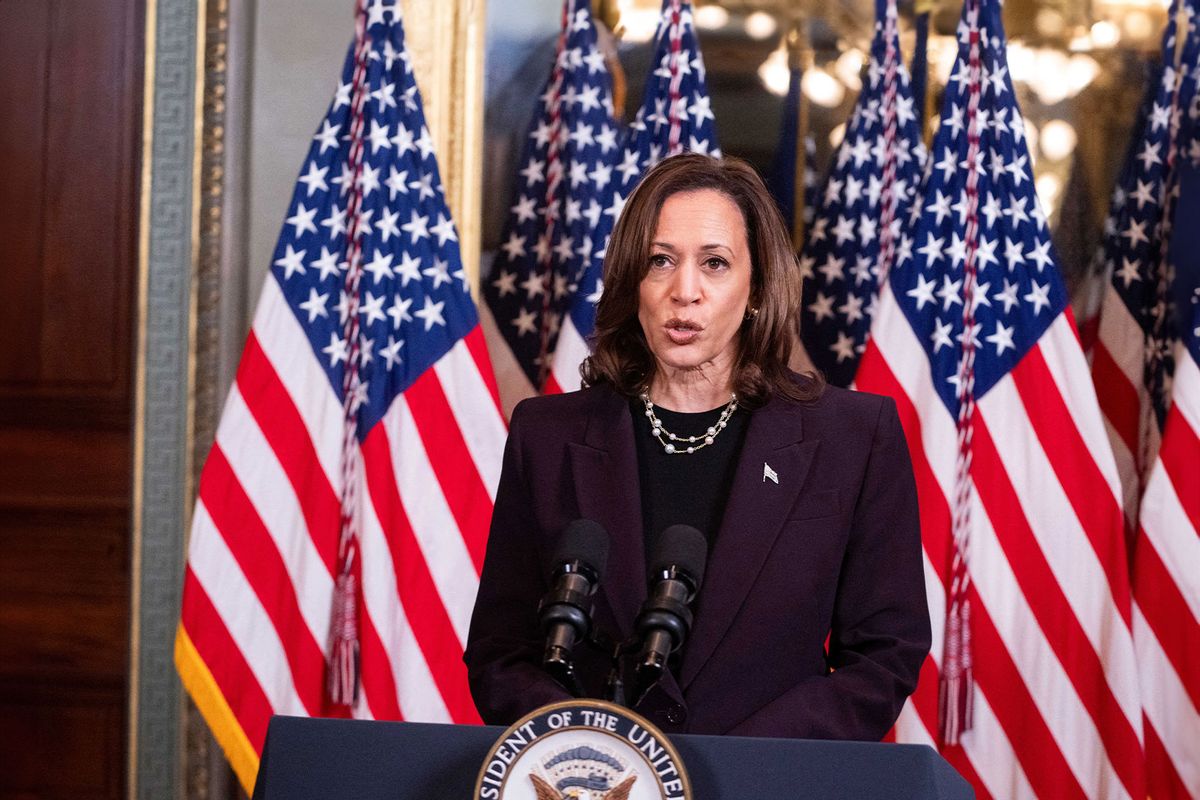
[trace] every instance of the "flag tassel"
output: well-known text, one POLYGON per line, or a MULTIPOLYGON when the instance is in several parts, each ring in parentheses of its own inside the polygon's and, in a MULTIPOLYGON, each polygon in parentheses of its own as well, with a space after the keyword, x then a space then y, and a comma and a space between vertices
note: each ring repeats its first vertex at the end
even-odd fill
POLYGON ((354 575, 347 571, 338 577, 335 586, 331 627, 330 658, 328 676, 328 690, 330 702, 335 705, 353 706, 357 702, 360 668, 360 646, 357 633, 357 583, 354 575))
POLYGON ((950 611, 947 622, 947 635, 943 670, 939 688, 939 732, 944 745, 951 746, 959 744, 961 735, 972 728, 974 684, 969 631, 969 605, 965 600, 950 611))

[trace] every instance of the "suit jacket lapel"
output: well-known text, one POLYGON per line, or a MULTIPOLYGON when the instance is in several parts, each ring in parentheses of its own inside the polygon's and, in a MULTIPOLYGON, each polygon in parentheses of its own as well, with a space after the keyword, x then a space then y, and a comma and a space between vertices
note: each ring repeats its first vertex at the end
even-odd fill
POLYGON ((616 630, 622 638, 629 637, 634 620, 646 596, 646 577, 639 475, 632 422, 625 399, 611 390, 596 391, 583 443, 570 442, 569 447, 576 499, 581 516, 598 522, 608 531, 611 541, 610 556, 606 572, 602 579, 598 608, 606 605, 616 630))
POLYGON ((682 664, 681 682, 685 690, 708 660, 728 630, 761 569, 805 480, 817 442, 802 442, 801 407, 785 400, 773 399, 752 414, 717 537, 709 557, 705 578, 696 603, 694 628, 682 664))

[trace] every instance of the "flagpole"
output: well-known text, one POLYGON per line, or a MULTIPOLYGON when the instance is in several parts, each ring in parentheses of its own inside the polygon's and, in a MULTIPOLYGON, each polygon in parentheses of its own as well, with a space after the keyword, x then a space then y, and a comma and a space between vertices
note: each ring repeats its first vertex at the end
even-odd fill
MULTIPOLYGON (((809 103, 801 85, 797 107, 797 134, 795 144, 792 235, 793 250, 799 251, 803 245, 805 233, 805 216, 807 156, 807 144, 810 120, 809 103)), ((808 35, 808 16, 805 2, 801 3, 788 37, 789 70, 800 69, 801 78, 813 66, 814 58, 808 35)))

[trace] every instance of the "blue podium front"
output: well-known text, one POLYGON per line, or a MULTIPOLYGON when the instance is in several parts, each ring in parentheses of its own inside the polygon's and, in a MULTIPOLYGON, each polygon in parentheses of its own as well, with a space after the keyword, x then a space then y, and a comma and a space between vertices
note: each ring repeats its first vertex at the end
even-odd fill
MULTIPOLYGON (((471 798, 482 762, 505 728, 493 727, 275 717, 270 724, 253 800, 330 800, 337 797, 359 800, 434 800, 471 798)), ((669 736, 690 775, 694 800, 909 800, 966 800, 974 797, 971 787, 933 749, 918 745, 682 735, 669 736)))

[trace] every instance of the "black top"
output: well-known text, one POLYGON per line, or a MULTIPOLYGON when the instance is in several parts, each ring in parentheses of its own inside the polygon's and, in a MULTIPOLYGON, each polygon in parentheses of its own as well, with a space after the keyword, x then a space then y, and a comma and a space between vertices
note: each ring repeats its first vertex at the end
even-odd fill
MULTIPOLYGON (((725 429, 715 436, 712 444, 690 453, 668 454, 661 443, 651 435, 652 427, 641 398, 630 400, 638 461, 646 552, 653 553, 656 538, 668 527, 675 524, 691 525, 705 534, 711 548, 719 529, 750 414, 741 407, 732 414, 725 429)), ((679 436, 702 435, 717 423, 726 405, 704 412, 686 413, 671 411, 655 405, 654 412, 666 430, 679 436)))

